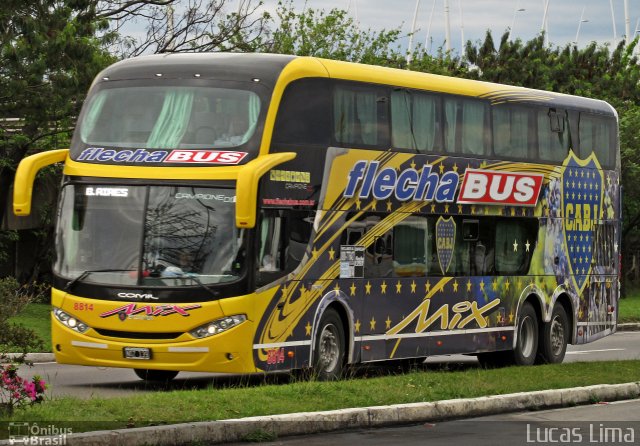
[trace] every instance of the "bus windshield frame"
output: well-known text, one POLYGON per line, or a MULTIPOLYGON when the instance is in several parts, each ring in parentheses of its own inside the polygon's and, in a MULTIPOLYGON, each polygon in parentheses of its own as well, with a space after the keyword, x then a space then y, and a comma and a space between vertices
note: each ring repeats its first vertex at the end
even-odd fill
POLYGON ((90 92, 79 117, 77 127, 71 142, 70 155, 72 160, 101 164, 183 166, 185 160, 178 156, 170 156, 174 150, 212 150, 242 154, 241 156, 207 157, 189 161, 194 162, 221 164, 239 164, 257 156, 269 100, 269 89, 258 83, 205 79, 136 79, 98 82, 90 92))
POLYGON ((234 189, 211 186, 186 186, 68 183, 63 187, 59 207, 55 241, 57 256, 53 269, 54 274, 64 279, 112 287, 176 288, 188 286, 211 287, 242 281, 248 269, 244 261, 246 246, 246 230, 237 230, 233 224, 235 213, 235 193, 234 189))

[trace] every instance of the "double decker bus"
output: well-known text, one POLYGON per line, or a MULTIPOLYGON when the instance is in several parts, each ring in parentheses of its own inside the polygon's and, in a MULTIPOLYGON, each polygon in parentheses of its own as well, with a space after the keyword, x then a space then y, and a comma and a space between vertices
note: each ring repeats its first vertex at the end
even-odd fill
POLYGON ((443 354, 476 354, 482 364, 561 363, 568 345, 591 342, 616 331, 620 254, 620 168, 616 111, 604 101, 502 85, 308 57, 223 53, 154 55, 117 62, 99 74, 89 91, 69 149, 41 153, 22 160, 15 179, 14 213, 28 215, 35 173, 46 164, 65 162, 57 216, 52 304, 52 344, 58 363, 131 368, 144 380, 169 380, 180 371, 243 373, 311 368, 320 379, 336 379, 349 364, 418 359, 443 354))

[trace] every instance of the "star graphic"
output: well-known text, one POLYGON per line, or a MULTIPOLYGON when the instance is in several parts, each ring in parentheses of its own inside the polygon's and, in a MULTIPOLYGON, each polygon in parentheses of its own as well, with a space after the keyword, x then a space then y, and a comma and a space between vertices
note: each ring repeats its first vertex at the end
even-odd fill
POLYGON ((472 287, 472 283, 469 279, 466 285, 467 292, 470 292, 472 287))
POLYGON ((428 279, 427 282, 425 284, 425 290, 428 294, 430 292, 431 286, 430 282, 428 279))
POLYGON ((485 284, 483 280, 481 280, 479 285, 480 287, 480 289, 483 293, 484 291, 485 284))
POLYGON ((441 163, 440 162, 439 169, 440 174, 442 174, 444 171, 444 165, 441 163))
POLYGON ((458 167, 456 163, 454 163, 453 167, 453 171, 457 173, 458 171, 458 167))
POLYGON ((371 286, 370 281, 367 281, 366 285, 365 283, 365 292, 368 296, 369 295, 371 291, 371 286))
POLYGON ((311 331, 312 327, 310 323, 308 321, 307 324, 305 326, 305 332, 306 336, 310 336, 311 335, 311 331))
POLYGON ((463 212, 463 206, 461 205, 457 205, 459 215, 460 214, 463 212))
POLYGON ((385 326, 387 330, 390 329, 392 321, 390 320, 389 316, 388 316, 385 322, 385 326))
POLYGON ((458 287, 459 285, 456 279, 453 284, 453 291, 456 292, 458 291, 458 287))
POLYGON ((386 210, 389 212, 393 211, 392 210, 392 202, 389 200, 387 200, 386 205, 386 210))
POLYGON ((528 240, 527 240, 525 244, 526 252, 529 252, 530 250, 530 244, 528 240))
POLYGON ((340 288, 338 283, 337 282, 334 288, 334 290, 337 294, 340 290, 340 288))
POLYGON ((356 320, 355 324, 354 322, 354 331, 357 333, 361 332, 360 331, 361 322, 359 320, 356 320))
POLYGON ((449 213, 449 205, 447 204, 446 203, 444 207, 445 209, 445 213, 449 213))
POLYGON ((375 211, 377 210, 377 200, 373 199, 375 200, 372 200, 371 204, 372 206, 372 210, 375 211))
POLYGON ((356 210, 361 210, 361 203, 358 197, 355 201, 356 206, 356 210))
POLYGON ((507 279, 505 283, 505 290, 507 290, 508 292, 510 285, 510 283, 508 279, 507 279))
POLYGON ((395 285, 396 289, 396 293, 398 294, 402 292, 401 291, 402 285, 400 281, 398 280, 397 284, 395 285))
POLYGON ((318 252, 315 247, 312 250, 312 256, 314 259, 318 257, 317 256, 318 252))
POLYGON ((514 319, 514 313, 512 312, 510 312, 509 317, 509 323, 512 323, 514 319))
POLYGON ((387 286, 386 281, 383 281, 382 285, 381 283, 381 292, 382 294, 386 294, 386 290, 387 286))
POLYGON ((497 279, 494 279, 492 282, 492 289, 493 291, 497 291, 498 285, 497 279))
POLYGON ((431 213, 435 213, 436 204, 435 206, 435 204, 431 204, 430 209, 431 209, 431 213))
POLYGON ((514 252, 517 252, 518 248, 518 246, 517 239, 515 239, 513 244, 514 252))
POLYGON ((370 322, 369 321, 370 325, 370 330, 373 331, 375 330, 376 322, 375 318, 373 316, 370 322))
POLYGON ((335 260, 335 251, 332 246, 331 248, 328 252, 329 256, 329 260, 335 260))
POLYGON ((415 293, 416 291, 416 284, 414 279, 411 284, 411 293, 415 293))
POLYGON ((412 162, 410 164, 411 168, 415 170, 416 165, 414 160, 412 158, 412 162))
POLYGON ((355 296, 356 292, 356 287, 354 283, 352 281, 352 284, 350 288, 349 287, 350 291, 350 295, 352 296, 355 296))

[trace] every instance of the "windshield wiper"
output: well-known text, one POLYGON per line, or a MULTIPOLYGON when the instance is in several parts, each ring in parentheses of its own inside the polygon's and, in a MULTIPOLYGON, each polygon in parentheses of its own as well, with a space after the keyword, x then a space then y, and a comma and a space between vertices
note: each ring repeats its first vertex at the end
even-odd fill
POLYGON ((88 277, 91 273, 112 272, 130 272, 136 270, 128 269, 102 269, 98 270, 87 270, 83 271, 80 275, 73 279, 69 281, 65 287, 65 291, 69 291, 79 282, 88 277))
POLYGON ((180 277, 178 278, 183 278, 181 279, 187 278, 192 280, 198 284, 198 285, 209 293, 215 298, 219 297, 220 293, 217 291, 212 289, 201 281, 197 276, 197 275, 187 273, 180 277))

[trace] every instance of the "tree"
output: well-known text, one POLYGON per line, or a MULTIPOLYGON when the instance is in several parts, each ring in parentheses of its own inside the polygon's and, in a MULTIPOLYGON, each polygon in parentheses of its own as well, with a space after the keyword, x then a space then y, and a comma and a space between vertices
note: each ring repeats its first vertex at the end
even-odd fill
POLYGON ((17 165, 24 156, 39 150, 51 148, 51 136, 59 135, 64 139, 68 139, 73 120, 77 115, 84 95, 96 73, 114 59, 102 47, 113 36, 106 31, 106 22, 96 19, 94 2, 86 0, 5 0, 0 11, 0 117, 0 182, 0 222, 4 217, 9 201, 9 193, 17 165), (95 37, 98 30, 104 31, 102 40, 95 37), (17 123, 6 118, 20 118, 17 123))
POLYGON ((251 49, 255 51, 304 56, 312 56, 324 58, 380 65, 392 65, 398 54, 391 46, 399 43, 401 32, 399 28, 375 32, 369 29, 364 30, 349 16, 345 10, 333 9, 329 11, 306 8, 301 12, 296 11, 292 3, 279 2, 276 13, 276 28, 268 31, 251 49))
POLYGON ((122 58, 137 56, 142 54, 193 51, 201 52, 210 51, 245 51, 261 37, 271 16, 266 12, 260 12, 261 3, 250 0, 241 0, 237 3, 229 0, 100 0, 97 3, 96 20, 105 19, 109 21, 110 30, 118 35, 115 51, 122 58), (127 24, 143 22, 145 27, 145 36, 139 38, 126 35, 127 24))

